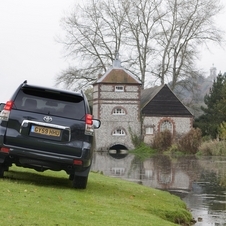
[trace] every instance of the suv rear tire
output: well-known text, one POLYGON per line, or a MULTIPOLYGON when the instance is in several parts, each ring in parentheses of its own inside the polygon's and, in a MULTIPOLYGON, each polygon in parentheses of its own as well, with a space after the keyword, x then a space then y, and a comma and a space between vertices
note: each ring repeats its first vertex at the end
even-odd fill
POLYGON ((74 176, 73 181, 73 187, 77 189, 85 189, 87 185, 88 177, 87 175, 87 177, 81 176, 74 176))

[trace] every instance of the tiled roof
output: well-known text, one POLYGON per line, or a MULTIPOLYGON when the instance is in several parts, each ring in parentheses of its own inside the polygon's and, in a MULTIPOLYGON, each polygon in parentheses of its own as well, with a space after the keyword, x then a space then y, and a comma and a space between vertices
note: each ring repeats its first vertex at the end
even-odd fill
POLYGON ((98 83, 109 83, 122 84, 120 83, 129 84, 141 84, 141 83, 133 74, 122 67, 120 61, 117 59, 113 61, 113 66, 102 76, 95 82, 98 83))
POLYGON ((139 81, 134 78, 127 72, 123 69, 118 69, 112 68, 109 72, 98 80, 97 83, 101 82, 102 83, 116 83, 135 84, 140 83, 139 81))

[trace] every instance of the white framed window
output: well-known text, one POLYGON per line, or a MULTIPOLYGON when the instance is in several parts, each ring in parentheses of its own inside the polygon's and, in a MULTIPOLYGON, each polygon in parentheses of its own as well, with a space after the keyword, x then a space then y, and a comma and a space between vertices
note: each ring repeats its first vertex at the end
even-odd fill
POLYGON ((172 131, 172 123, 170 121, 166 120, 162 122, 160 126, 160 130, 161 132, 167 130, 172 131))
POLYGON ((124 109, 120 108, 115 108, 113 111, 113 115, 125 115, 126 114, 124 109))
POLYGON ((152 127, 146 127, 145 130, 145 134, 148 135, 152 135, 154 132, 154 128, 152 127))
POLYGON ((118 92, 124 92, 124 86, 115 86, 115 91, 118 92))
POLYGON ((124 174, 125 172, 125 168, 113 168, 111 169, 112 173, 112 174, 117 175, 119 176, 124 174))
POLYGON ((152 179, 154 177, 154 173, 153 170, 149 170, 145 169, 145 175, 144 175, 146 179, 152 179))
POLYGON ((125 136, 126 134, 124 130, 122 129, 116 129, 114 130, 112 135, 115 136, 125 136))

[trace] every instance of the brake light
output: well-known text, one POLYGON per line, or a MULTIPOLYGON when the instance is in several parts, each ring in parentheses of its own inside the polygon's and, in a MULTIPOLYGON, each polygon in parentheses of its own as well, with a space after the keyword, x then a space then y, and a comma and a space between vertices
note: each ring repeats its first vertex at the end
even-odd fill
POLYGON ((12 109, 14 102, 12 101, 7 101, 4 107, 4 110, 10 111, 12 109))
POLYGON ((92 125, 93 123, 93 116, 90 114, 86 114, 86 116, 85 120, 87 125, 92 125))
POLYGON ((5 153, 9 153, 9 148, 3 147, 0 149, 1 152, 5 153))

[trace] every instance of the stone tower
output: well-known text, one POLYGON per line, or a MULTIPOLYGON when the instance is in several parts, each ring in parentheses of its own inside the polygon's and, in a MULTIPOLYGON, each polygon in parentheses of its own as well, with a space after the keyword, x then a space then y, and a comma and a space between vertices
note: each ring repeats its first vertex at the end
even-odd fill
POLYGON ((131 132, 139 136, 141 131, 140 118, 140 108, 141 82, 132 74, 121 66, 121 61, 117 57, 113 62, 113 66, 93 84, 93 113, 94 117, 101 120, 101 128, 95 131, 96 151, 104 151, 113 150, 118 152, 124 150, 129 150, 134 148, 131 138, 131 132))
POLYGON ((217 74, 217 68, 213 65, 210 69, 210 73, 209 78, 212 80, 210 81, 214 81, 215 78, 216 80, 217 74))

